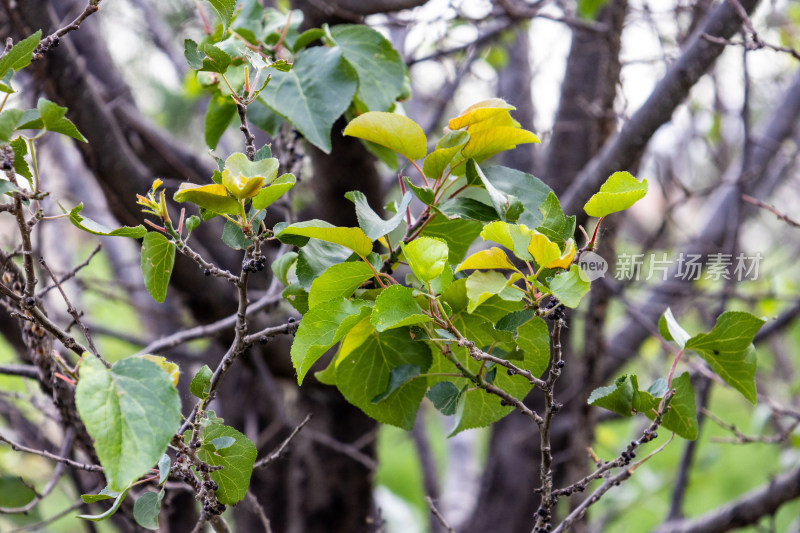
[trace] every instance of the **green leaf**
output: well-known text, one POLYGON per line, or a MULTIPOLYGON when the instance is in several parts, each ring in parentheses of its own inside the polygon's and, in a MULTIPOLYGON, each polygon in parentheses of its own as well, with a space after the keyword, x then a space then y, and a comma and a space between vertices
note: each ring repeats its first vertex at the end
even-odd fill
POLYGON ((235 152, 228 157, 225 161, 225 170, 229 170, 233 176, 256 177, 264 177, 269 184, 276 178, 279 165, 279 161, 275 158, 271 157, 250 161, 244 153, 239 152, 235 152))
POLYGON ((208 365, 204 365, 195 375, 192 380, 190 386, 190 393, 199 399, 204 400, 208 397, 210 390, 210 384, 213 373, 208 365))
POLYGON ((535 317, 515 329, 517 330, 516 341, 519 349, 523 350, 526 367, 534 376, 541 376, 547 368, 550 362, 550 337, 547 325, 541 317, 535 317))
POLYGON ((420 281, 429 282, 438 276, 442 273, 448 260, 449 252, 446 242, 430 237, 418 237, 409 243, 403 246, 403 254, 407 261, 409 266, 415 275, 420 281))
POLYGON ((765 321, 746 312, 728 311, 719 316, 711 332, 698 334, 690 338, 685 345, 685 349, 695 350, 723 380, 737 390, 750 401, 755 404, 757 398, 755 378, 757 359, 752 343, 755 335, 763 325, 765 321))
POLYGON ((336 385, 347 400, 358 407, 369 416, 383 423, 394 425, 409 430, 413 427, 419 405, 425 393, 427 387, 425 380, 419 379, 406 382, 380 403, 373 404, 372 399, 387 390, 393 369, 403 365, 415 365, 424 373, 430 367, 432 358, 430 350, 426 344, 412 340, 407 329, 395 329, 378 334, 373 333, 361 344, 340 360, 336 369, 336 385))
POLYGON ((0 79, 4 78, 10 70, 18 71, 29 65, 32 59, 32 54, 34 50, 39 43, 43 32, 39 29, 37 32, 17 43, 7 52, 0 59, 0 79))
POLYGON ((493 207, 477 200, 465 197, 457 197, 442 204, 440 210, 446 215, 450 217, 454 216, 465 219, 486 222, 498 221, 499 216, 493 207))
POLYGON ((182 183, 179 188, 174 194, 173 199, 177 202, 190 202, 205 210, 220 214, 227 214, 232 215, 242 213, 242 208, 241 203, 234 198, 228 195, 227 189, 223 185, 219 184, 198 185, 191 183, 182 183))
POLYGON ((595 389, 591 394, 588 400, 588 404, 604 408, 624 416, 628 417, 632 416, 634 394, 636 390, 630 378, 630 375, 624 375, 617 378, 614 385, 595 389))
POLYGON ((518 258, 526 261, 530 261, 534 259, 529 250, 533 236, 533 232, 524 225, 512 224, 502 221, 495 221, 484 226, 480 234, 482 238, 502 245, 512 251, 518 258))
POLYGON ((171 459, 167 454, 163 454, 161 458, 158 463, 159 477, 158 484, 161 485, 167 480, 170 472, 171 463, 171 459))
POLYGON ((367 140, 395 151, 412 161, 425 157, 427 150, 427 140, 424 132, 418 124, 409 118, 398 114, 385 112, 371 111, 359 116, 350 121, 344 131, 344 135, 352 136, 367 140))
POLYGON ((430 222, 425 227, 420 236, 432 237, 443 240, 447 245, 449 251, 448 260, 449 264, 459 264, 464 258, 469 248, 475 240, 481 231, 483 225, 477 221, 458 219, 450 220, 442 216, 437 216, 430 222))
POLYGON ((73 138, 82 142, 88 142, 86 138, 82 135, 71 121, 63 116, 67 113, 67 107, 62 107, 44 98, 40 98, 37 104, 44 126, 47 131, 59 133, 73 138))
POLYGON ((681 348, 684 348, 686 343, 691 337, 678 323, 669 307, 668 307, 660 318, 658 323, 659 331, 664 338, 668 341, 674 340, 681 348))
POLYGON ((77 515, 77 518, 98 522, 106 519, 113 515, 117 511, 127 495, 132 485, 128 485, 116 496, 111 508, 103 513, 96 515, 77 515))
POLYGON ((584 280, 581 276, 581 271, 579 265, 572 265, 569 270, 556 275, 549 283, 549 287, 554 296, 564 305, 571 308, 576 308, 585 294, 590 290, 590 282, 584 280))
POLYGON ((217 483, 218 488, 215 492, 219 502, 225 505, 233 505, 242 500, 246 495, 257 454, 256 446, 246 437, 235 429, 220 423, 212 423, 203 428, 203 443, 209 443, 219 438, 226 437, 233 438, 235 442, 231 445, 222 449, 212 451, 211 446, 202 446, 197 452, 199 458, 212 466, 223 466, 223 468, 210 473, 211 479, 217 483))
MULTIPOLYGON (((123 236, 137 239, 143 237, 147 234, 147 230, 141 225, 134 227, 124 226, 120 228, 113 229, 84 217, 79 214, 83 209, 83 204, 81 203, 68 212, 68 217, 71 223, 80 229, 91 234, 106 236, 123 236)), ((62 206, 62 211, 67 212, 62 206)))
POLYGON ((401 365, 391 370, 389 382, 385 391, 374 397, 371 401, 371 403, 375 404, 380 402, 387 398, 402 386, 420 375, 420 369, 418 365, 401 365))
POLYGON ((7 180, 0 179, 0 195, 17 191, 20 189, 15 185, 7 180))
POLYGON ((225 30, 230 25, 237 2, 237 0, 207 0, 209 4, 213 9, 221 21, 225 30))
POLYGON ((287 252, 275 260, 271 264, 271 268, 274 274, 283 284, 287 286, 289 285, 288 276, 289 269, 296 263, 298 255, 296 252, 287 252))
POLYGON ((261 189, 259 193, 252 199, 252 204, 255 209, 264 209, 279 199, 296 184, 296 179, 294 175, 288 173, 282 175, 276 179, 269 185, 261 189))
POLYGON ((161 510, 161 504, 165 493, 163 490, 158 492, 147 491, 138 498, 134 505, 133 513, 135 521, 142 527, 149 530, 158 530, 159 525, 158 520, 158 516, 161 510))
POLYGON ((330 130, 334 123, 350 105, 358 85, 357 76, 352 67, 344 60, 341 50, 337 48, 314 47, 298 52, 294 66, 290 72, 273 71, 271 81, 260 95, 267 105, 294 125, 308 141, 327 153, 331 151, 330 130))
POLYGON ((191 69, 208 72, 225 73, 230 65, 232 59, 230 55, 220 48, 210 43, 207 43, 201 47, 195 42, 190 39, 186 39, 184 45, 184 54, 191 69))
POLYGON ((301 314, 305 314, 309 312, 308 301, 308 294, 306 290, 301 287, 298 283, 292 283, 283 290, 281 296, 301 314))
POLYGON ((482 169, 487 180, 499 190, 508 195, 512 195, 518 198, 526 208, 519 217, 518 222, 526 225, 530 228, 535 228, 543 222, 542 213, 533 207, 541 205, 552 191, 545 183, 530 174, 506 167, 500 166, 490 166, 482 169))
POLYGON ((558 243, 562 243, 574 237, 576 222, 576 216, 566 217, 555 194, 550 192, 544 202, 539 206, 539 210, 542 214, 543 220, 536 230, 548 237, 552 241, 558 243))
POLYGON ((332 265, 346 261, 353 254, 350 250, 342 246, 318 240, 312 240, 299 250, 296 266, 296 273, 300 286, 309 291, 314 280, 332 265))
POLYGON ((331 28, 330 33, 335 43, 341 50, 344 57, 355 70, 358 76, 357 98, 366 105, 369 110, 387 112, 401 94, 406 70, 405 63, 400 55, 383 35, 370 27, 362 25, 338 25, 331 28))
POLYGON ((603 7, 608 3, 608 0, 578 0, 577 7, 577 12, 580 17, 585 20, 596 20, 603 7))
POLYGON ((467 311, 471 313, 480 305, 491 297, 500 293, 506 289, 510 283, 508 279, 501 273, 494 271, 475 271, 467 278, 466 285, 467 296, 469 301, 467 311))
POLYGON ((80 416, 92 438, 109 486, 113 490, 123 490, 158 462, 179 426, 181 417, 179 396, 170 376, 157 364, 144 358, 134 357, 121 360, 108 369, 97 359, 85 353, 80 369, 80 377, 76 390, 76 403, 80 416))
POLYGON ((426 397, 433 403, 435 408, 447 416, 455 414, 460 400, 467 389, 466 385, 460 389, 456 385, 449 381, 443 381, 433 385, 426 394, 426 397))
POLYGON ((326 222, 315 219, 282 227, 279 232, 276 225, 276 237, 285 242, 281 237, 291 236, 295 235, 300 237, 313 238, 343 246, 355 252, 362 257, 366 257, 372 250, 373 243, 360 228, 349 228, 335 227, 326 222))
POLYGON ((81 495, 81 498, 84 503, 92 503, 109 499, 113 499, 117 498, 120 494, 120 492, 111 490, 107 485, 97 494, 85 494, 81 495))
POLYGON ((16 173, 24 177, 30 181, 32 179, 32 175, 29 166, 24 158, 27 153, 27 144, 24 138, 18 137, 9 143, 13 150, 14 154, 14 169, 16 173))
POLYGON ((640 182, 628 172, 616 172, 609 177, 596 194, 591 197, 584 207, 585 212, 592 217, 604 217, 612 213, 624 210, 630 207, 647 194, 648 184, 646 178, 640 182))
POLYGON ((520 201, 515 197, 507 194, 497 189, 485 175, 482 170, 473 159, 469 159, 466 164, 467 181, 477 182, 478 181, 483 184, 498 215, 502 220, 510 222, 515 222, 522 212, 524 208, 520 201))
POLYGON ((155 301, 162 303, 165 299, 169 281, 172 274, 176 252, 174 243, 170 242, 163 234, 156 232, 148 232, 144 237, 141 252, 141 268, 146 288, 155 301))
POLYGON ((0 143, 5 143, 9 141, 16 128, 22 116, 22 110, 16 109, 8 109, 0 112, 0 143))
POLYGON ((370 207, 366 197, 361 191, 350 191, 344 196, 355 204, 356 213, 360 227, 369 239, 375 240, 389 233, 399 226, 405 216, 405 212, 412 198, 412 191, 406 192, 402 199, 395 215, 388 220, 384 220, 376 213, 370 207))
MULTIPOLYGON (((698 429, 697 414, 695 402, 695 395, 688 372, 684 372, 682 375, 672 380, 672 388, 676 391, 670 402, 668 412, 664 415, 662 426, 689 440, 695 440, 698 436, 698 429)), ((653 414, 649 412, 644 413, 653 419, 653 414)))
POLYGON ((342 297, 321 303, 310 309, 301 320, 291 348, 291 359, 297 374, 298 384, 302 384, 303 379, 313 364, 330 348, 340 340, 357 323, 371 312, 371 308, 368 302, 360 300, 350 301, 342 297))
POLYGON ((361 261, 334 264, 313 281, 309 290, 308 303, 310 308, 327 301, 334 299, 347 298, 352 295, 355 290, 374 275, 373 271, 367 263, 361 261))
POLYGON ((423 313, 413 294, 413 289, 399 285, 392 285, 380 293, 376 299, 374 308, 371 317, 371 322, 377 331, 382 332, 386 330, 417 324, 431 322, 431 317, 423 313))
POLYGON ((216 148, 220 139, 237 113, 237 107, 231 96, 219 93, 214 95, 210 98, 207 111, 205 116, 204 131, 205 141, 208 147, 212 150, 216 148))
POLYGON ((458 152, 466 143, 469 139, 469 134, 465 131, 460 130, 448 132, 437 144, 436 149, 425 158, 423 165, 423 173, 429 178, 435 180, 439 178, 458 152))
POLYGON ((209 441, 208 444, 214 447, 216 451, 222 450, 231 446, 235 443, 235 438, 228 436, 222 436, 209 441))
POLYGON ((185 225, 187 232, 187 237, 201 224, 202 220, 201 218, 195 215, 192 215, 186 219, 185 225))

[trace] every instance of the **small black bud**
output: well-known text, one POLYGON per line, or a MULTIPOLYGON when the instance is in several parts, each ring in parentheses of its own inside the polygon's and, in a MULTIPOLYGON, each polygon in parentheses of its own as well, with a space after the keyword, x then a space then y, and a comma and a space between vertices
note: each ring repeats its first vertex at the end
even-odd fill
POLYGON ((199 448, 201 447, 201 443, 202 442, 198 441, 193 444, 193 445, 195 448, 199 448))
POLYGON ((259 339, 259 342, 262 344, 267 344, 269 340, 267 336, 266 335, 262 335, 259 339))
POLYGON ((562 360, 559 360, 557 364, 557 367, 560 368, 564 368, 565 364, 566 363, 562 360))
POLYGON ((204 272, 204 276, 208 277, 209 276, 211 275, 211 270, 209 269, 205 269, 204 272))
POLYGON ((25 300, 24 304, 28 306, 32 306, 36 303, 35 302, 34 298, 30 297, 27 297, 25 300))
POLYGON ((503 406, 507 406, 508 404, 508 403, 505 399, 501 399, 500 401, 500 405, 503 406))
POLYGON ((515 375, 517 373, 512 369, 508 369, 507 372, 508 375, 511 376, 515 375))
POLYGON ((287 322, 290 324, 292 324, 297 320, 293 317, 289 317, 287 320, 287 322))

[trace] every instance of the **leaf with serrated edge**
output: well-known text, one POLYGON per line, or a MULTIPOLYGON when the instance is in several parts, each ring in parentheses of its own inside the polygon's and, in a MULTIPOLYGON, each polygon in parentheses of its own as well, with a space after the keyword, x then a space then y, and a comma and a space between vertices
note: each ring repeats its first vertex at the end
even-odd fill
POLYGON ((555 276, 549 284, 549 287, 555 297, 566 307, 575 308, 579 305, 582 298, 590 290, 590 282, 584 280, 581 276, 581 271, 579 265, 572 265, 569 271, 562 272, 560 275, 555 276))
POLYGON ((349 106, 358 86, 358 76, 352 68, 344 59, 339 48, 313 47, 300 51, 297 55, 293 68, 288 72, 273 71, 270 82, 261 93, 261 98, 272 109, 294 125, 308 141, 327 153, 331 150, 330 130, 334 123, 349 106))
POLYGON ((431 317, 423 313, 417 302, 414 298, 412 289, 399 285, 392 285, 381 292, 376 299, 374 308, 371 317, 371 322, 378 332, 415 324, 431 322, 431 317))
POLYGON ((2 78, 12 69, 18 71, 30 64, 32 58, 32 54, 41 39, 42 31, 38 30, 37 32, 17 43, 0 58, 0 78, 2 78))
POLYGON ((223 466, 223 468, 210 473, 211 479, 216 482, 218 487, 215 492, 219 502, 225 505, 233 505, 242 500, 246 495, 257 454, 256 446, 244 435, 235 429, 220 423, 213 423, 203 428, 202 438, 204 443, 209 443, 219 438, 226 437, 234 438, 235 443, 222 449, 212 451, 211 446, 202 446, 197 452, 198 457, 212 466, 223 466))
POLYGON ((223 25, 226 30, 231 21, 237 2, 237 0, 207 0, 220 19, 223 25))
POLYGON ((387 111, 401 94, 404 78, 406 74, 406 66, 401 56, 381 33, 367 26, 361 25, 336 25, 331 28, 330 33, 337 47, 341 49, 345 58, 358 74, 359 84, 357 98, 373 111, 387 111))
MULTIPOLYGON (((672 388, 676 391, 669 404, 669 409, 663 418, 662 426, 689 440, 695 440, 698 435, 698 430, 697 414, 695 400, 695 395, 688 371, 684 373, 672 381, 672 388)), ((653 418, 653 414, 648 412, 644 412, 649 418, 653 418)))
POLYGON ((141 250, 141 268, 146 288, 155 301, 160 303, 165 300, 169 281, 171 277, 174 264, 176 249, 175 245, 166 238, 163 234, 155 232, 148 232, 144 237, 141 250))
POLYGON ((283 174, 266 187, 262 188, 256 196, 252 200, 252 204, 255 209, 264 209, 279 199, 296 184, 296 179, 294 175, 290 174, 283 174))
POLYGON ((415 160, 425 157, 427 150, 425 133, 419 125, 408 117, 392 113, 371 111, 363 114, 350 121, 343 133, 347 135, 367 140, 391 149, 410 160, 415 160))
POLYGON ((584 207, 584 211, 590 216, 600 218, 619 211, 626 210, 647 194, 648 184, 646 178, 640 182, 628 172, 616 172, 609 177, 596 194, 591 197, 584 207))
POLYGON ((431 364, 432 355, 427 344, 413 341, 407 329, 402 328, 379 333, 374 333, 338 363, 336 370, 336 385, 347 400, 378 421, 410 430, 413 426, 418 408, 427 388, 425 380, 421 379, 412 380, 402 385, 389 396, 379 403, 373 404, 372 399, 386 390, 389 382, 392 369, 402 365, 415 365, 423 372, 427 371, 431 364))
POLYGON ((79 381, 76 390, 76 404, 80 415, 92 439, 111 490, 122 490, 145 473, 159 461, 180 423, 180 397, 169 375, 156 364, 143 358, 133 357, 121 360, 108 369, 96 358, 87 355, 81 364, 79 381))
POLYGON ((719 316, 711 332, 698 334, 690 338, 684 348, 696 351, 723 380, 737 390, 750 401, 755 404, 757 398, 755 378, 757 363, 756 352, 752 345, 753 338, 766 321, 746 312, 728 311, 719 316))
POLYGON ((534 376, 541 376, 547 368, 550 362, 550 337, 547 325, 541 317, 535 317, 517 328, 517 332, 516 341, 518 346, 525 354, 526 369, 530 370, 534 376))
POLYGON ((309 290, 308 303, 310 308, 329 300, 351 296, 357 288, 374 275, 373 271, 368 264, 362 261, 348 262, 332 265, 313 281, 309 290))
POLYGON ((614 385, 597 388, 591 393, 587 402, 591 405, 604 408, 626 417, 632 416, 634 395, 636 391, 628 374, 618 377, 614 385))
POLYGON ((135 503, 133 511, 135 521, 142 527, 149 530, 157 530, 159 526, 158 520, 158 516, 161 510, 161 503, 165 494, 163 490, 159 492, 154 492, 150 491, 146 492, 139 497, 135 503))
POLYGON ((443 271, 447 263, 449 255, 449 251, 447 245, 444 241, 429 237, 418 237, 409 243, 402 246, 404 255, 410 268, 418 279, 424 282, 429 282, 440 275, 443 271))
POLYGON ((40 98, 37 104, 45 129, 49 131, 63 134, 82 142, 88 142, 86 138, 80 133, 75 125, 68 119, 64 116, 67 111, 67 107, 62 107, 44 98, 40 98))
POLYGON ((203 365, 193 378, 190 384, 190 390, 191 394, 200 399, 205 400, 208 396, 210 388, 210 384, 213 373, 208 365, 203 365))
POLYGON ((369 315, 371 308, 368 302, 357 300, 353 302, 341 297, 317 305, 306 313, 301 321, 291 348, 291 359, 297 374, 298 384, 302 384, 304 377, 313 364, 330 348, 335 344, 354 326, 365 316, 369 315))

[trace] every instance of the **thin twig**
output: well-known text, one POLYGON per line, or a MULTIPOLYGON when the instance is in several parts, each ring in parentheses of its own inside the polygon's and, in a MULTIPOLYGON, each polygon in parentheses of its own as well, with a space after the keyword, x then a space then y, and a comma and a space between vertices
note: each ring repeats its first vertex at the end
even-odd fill
POLYGON ((31 365, 9 364, 0 364, 0 374, 23 377, 39 380, 40 378, 39 369, 35 366, 31 365))
POLYGON ((277 460, 297 434, 310 420, 312 416, 310 412, 293 430, 290 434, 281 444, 278 448, 266 457, 257 461, 254 466, 254 469, 262 468, 277 460))
POLYGON ((451 527, 442 514, 436 507, 431 497, 426 495, 425 499, 432 513, 446 530, 449 533, 455 533, 455 530, 451 527))
POLYGON ((62 456, 57 455, 43 450, 38 450, 19 444, 0 434, 0 441, 9 444, 14 451, 20 451, 37 455, 66 464, 76 469, 94 472, 103 472, 102 466, 97 465, 93 465, 81 463, 62 456))
POLYGON ((257 498, 252 492, 253 491, 248 490, 246 494, 247 501, 255 511, 258 516, 263 528, 265 533, 272 533, 271 525, 270 521, 266 515, 265 511, 263 507, 260 503, 257 498))
POLYGON ((777 216, 779 219, 783 220, 792 226, 800 228, 800 222, 790 217, 773 206, 765 203, 749 195, 743 194, 742 199, 747 202, 769 211, 777 216))

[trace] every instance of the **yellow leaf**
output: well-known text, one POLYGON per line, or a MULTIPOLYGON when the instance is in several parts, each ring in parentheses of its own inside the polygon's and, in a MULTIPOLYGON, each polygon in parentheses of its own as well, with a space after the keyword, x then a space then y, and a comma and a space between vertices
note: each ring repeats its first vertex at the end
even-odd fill
POLYGON ((357 137, 383 146, 395 151, 410 160, 416 160, 425 157, 427 150, 427 141, 423 130, 417 123, 407 117, 393 113, 383 112, 367 112, 353 119, 344 130, 344 135, 357 137))
POLYGON ((482 121, 486 120, 495 115, 503 113, 507 114, 509 110, 517 109, 501 99, 493 98, 476 103, 464 110, 459 116, 449 120, 448 127, 452 130, 460 129, 482 121))
POLYGON ((477 252, 464 260, 457 268, 456 272, 467 269, 502 269, 517 270, 508 258, 506 254, 502 249, 495 247, 477 252))
POLYGON ((466 159, 472 158, 477 161, 481 161, 500 152, 514 148, 519 144, 530 143, 539 143, 540 141, 536 135, 527 130, 511 127, 498 127, 479 131, 473 135, 470 131, 470 139, 462 151, 463 157, 466 159))
POLYGON ((544 235, 533 230, 531 239, 528 250, 538 265, 548 267, 546 266, 561 259, 561 255, 560 250, 557 244, 552 242, 544 235))
POLYGON ((225 169, 222 174, 222 182, 225 188, 235 197, 240 200, 256 196, 265 184, 266 178, 262 176, 251 177, 247 177, 243 175, 233 175, 229 169, 225 169))
POLYGON ((557 268, 568 269, 570 266, 576 254, 575 243, 573 239, 569 239, 565 244, 565 250, 558 259, 544 265, 547 268, 557 268))
POLYGON ((148 354, 142 356, 142 358, 149 360, 157 364, 166 372, 167 372, 172 380, 173 385, 177 387, 179 381, 180 371, 179 366, 175 363, 168 361, 165 357, 148 354))

